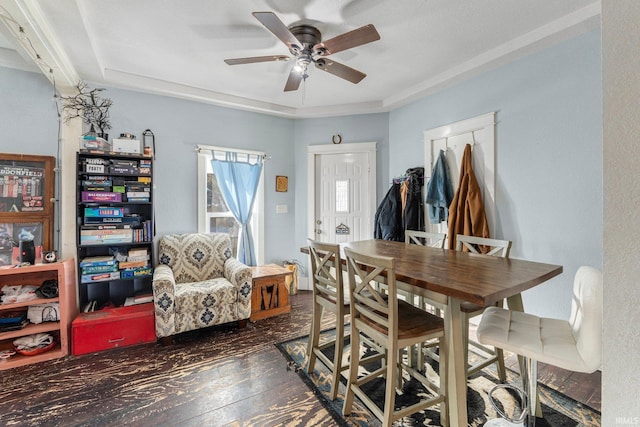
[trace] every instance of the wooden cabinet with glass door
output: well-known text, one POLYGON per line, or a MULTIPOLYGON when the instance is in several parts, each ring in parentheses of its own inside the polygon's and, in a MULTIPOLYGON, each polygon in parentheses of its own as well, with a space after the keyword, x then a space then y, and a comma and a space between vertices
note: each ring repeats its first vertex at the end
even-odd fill
POLYGON ((53 249, 54 188, 55 178, 54 170, 55 158, 50 156, 46 156, 0 153, 0 266, 10 265, 19 263, 18 248, 20 241, 33 241, 37 256, 33 263, 39 262, 42 251, 49 251, 53 249))

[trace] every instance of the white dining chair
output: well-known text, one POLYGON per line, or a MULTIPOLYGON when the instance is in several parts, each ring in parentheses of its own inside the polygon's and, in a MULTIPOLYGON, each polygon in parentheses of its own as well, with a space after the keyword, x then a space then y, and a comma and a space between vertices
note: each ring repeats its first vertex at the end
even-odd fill
POLYGON ((338 388, 342 371, 348 369, 348 365, 342 363, 344 350, 345 332, 345 316, 350 313, 350 305, 349 296, 343 286, 343 278, 339 245, 319 242, 308 238, 311 267, 311 276, 313 295, 313 312, 307 349, 309 360, 307 372, 312 373, 315 367, 316 359, 320 359, 331 372, 331 385, 330 396, 333 401, 337 396, 338 388), (336 330, 334 339, 321 343, 319 342, 323 310, 333 313, 336 319, 336 330), (331 361, 323 352, 329 346, 334 346, 334 357, 331 361), (333 268, 334 264, 338 268, 333 268))
MULTIPOLYGON (((446 233, 431 232, 414 230, 405 230, 405 244, 410 245, 412 244, 421 246, 425 246, 444 249, 447 237, 446 233)), ((413 366, 424 367, 424 352, 433 359, 439 361, 439 355, 430 349, 437 346, 435 342, 429 343, 424 343, 424 348, 420 345, 416 345, 415 348, 409 351, 409 363, 413 366), (414 355, 417 355, 417 360, 414 360, 414 355)), ((413 304, 417 304, 418 307, 425 309, 438 316, 441 316, 441 308, 432 306, 423 296, 417 296, 417 302, 414 294, 406 291, 406 299, 413 304)))
POLYGON ((440 248, 445 248, 446 233, 429 232, 425 231, 411 230, 405 230, 405 244, 415 244, 419 245, 440 248))
MULTIPOLYGON (((471 319, 482 314, 486 307, 468 302, 461 302, 460 307, 462 314, 463 337, 464 359, 468 377, 488 366, 495 363, 500 381, 504 382, 506 379, 506 372, 503 353, 500 348, 490 348, 469 337, 469 324, 471 319), (481 351, 484 357, 476 352, 475 355, 480 360, 472 366, 468 366, 469 356, 469 349, 470 345, 481 351)), ((489 256, 509 258, 512 242, 508 240, 494 239, 463 235, 458 234, 456 237, 456 250, 489 256)), ((497 305, 503 305, 502 301, 497 305)))
POLYGON ((444 339, 444 320, 398 298, 395 274, 395 258, 367 255, 345 248, 350 287, 351 313, 351 357, 348 381, 343 410, 344 415, 350 415, 355 395, 382 423, 383 427, 390 427, 396 420, 435 405, 440 405, 441 419, 443 425, 447 425, 448 415, 446 396, 446 358, 443 354, 439 367, 440 380, 438 385, 433 383, 421 373, 402 361, 399 355, 401 349, 432 339, 439 339, 442 346, 444 339), (432 391, 433 395, 425 395, 416 396, 419 400, 415 404, 396 410, 395 403, 397 377, 403 370, 432 391), (387 354, 386 365, 364 375, 359 376, 361 333, 382 346, 387 354), (384 404, 383 408, 378 407, 371 396, 367 394, 363 386, 376 377, 384 377, 386 382, 384 404), (387 294, 377 291, 375 282, 383 282, 388 290, 387 294))
MULTIPOLYGON (((602 343, 603 281, 601 272, 593 267, 583 266, 577 270, 574 280, 570 320, 564 320, 540 317, 527 313, 496 307, 486 308, 477 331, 478 340, 482 343, 501 348, 524 357, 526 374, 522 380, 528 406, 523 413, 527 427, 534 427, 536 419, 537 393, 537 365, 538 361, 576 372, 591 373, 601 368, 602 343)), ((486 422, 484 427, 501 426, 501 419, 486 422)), ((498 412, 504 418, 508 418, 506 414, 498 412)), ((523 420, 509 420, 509 422, 518 422, 523 420)))

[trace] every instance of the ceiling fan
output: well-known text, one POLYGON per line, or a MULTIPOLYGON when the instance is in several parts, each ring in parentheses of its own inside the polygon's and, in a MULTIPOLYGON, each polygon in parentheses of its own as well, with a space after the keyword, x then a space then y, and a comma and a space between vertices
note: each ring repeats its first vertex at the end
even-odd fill
POLYGON ((307 78, 307 67, 312 63, 319 69, 356 84, 360 82, 367 75, 357 70, 325 57, 332 54, 375 41, 381 38, 374 26, 369 24, 322 42, 320 30, 310 25, 298 25, 288 28, 273 12, 253 12, 253 16, 287 46, 293 58, 285 55, 277 55, 229 59, 224 60, 229 65, 276 61, 286 61, 295 58, 295 64, 291 70, 285 86, 284 91, 294 91, 298 89, 301 82, 307 78))

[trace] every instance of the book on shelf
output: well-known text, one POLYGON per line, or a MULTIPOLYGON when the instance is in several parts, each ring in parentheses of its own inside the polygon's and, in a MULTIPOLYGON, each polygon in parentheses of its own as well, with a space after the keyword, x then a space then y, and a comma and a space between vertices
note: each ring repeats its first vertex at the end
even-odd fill
POLYGON ((150 276, 153 272, 153 268, 146 266, 148 267, 137 267, 125 269, 120 270, 120 274, 122 279, 129 278, 133 278, 137 277, 150 276))
POLYGON ((125 166, 110 166, 109 169, 109 173, 111 174, 122 175, 136 175, 139 173, 139 169, 137 167, 125 166))
POLYGON ((134 268, 147 267, 148 265, 148 260, 144 259, 146 260, 132 261, 128 261, 130 260, 119 262, 118 264, 118 268, 121 269, 127 269, 134 268))
MULTIPOLYGON (((114 245, 132 243, 133 241, 132 236, 127 237, 111 238, 112 237, 94 238, 96 239, 91 238, 87 239, 87 238, 82 237, 80 242, 81 246, 96 245, 114 245)), ((93 235, 89 237, 94 237, 93 235)))
POLYGON ((136 167, 138 166, 138 162, 137 160, 127 159, 111 159, 110 161, 112 166, 123 167, 136 167))
POLYGON ((89 229, 83 226, 80 231, 80 234, 82 237, 99 236, 126 237, 131 235, 131 228, 111 228, 93 229, 89 229))
POLYGON ((81 191, 81 202, 122 202, 122 195, 121 193, 101 191, 81 191))
POLYGON ((115 224, 102 224, 86 225, 82 225, 81 227, 81 231, 84 230, 106 230, 127 229, 131 229, 133 225, 129 224, 125 224, 117 223, 115 224))
POLYGON ((122 278, 119 271, 114 272, 100 273, 97 274, 81 275, 81 283, 99 282, 103 281, 116 280, 122 278))
POLYGON ((84 218, 91 217, 99 218, 108 217, 124 217, 124 210, 120 207, 84 207, 84 218))
POLYGON ((144 247, 139 247, 141 248, 130 248, 127 253, 128 259, 132 258, 133 257, 147 257, 148 260, 149 252, 148 248, 144 247))
POLYGON ((87 187, 108 187, 112 186, 112 181, 107 179, 101 180, 92 179, 82 180, 82 186, 86 188, 87 187))
POLYGON ((127 198, 131 198, 132 197, 137 198, 135 197, 142 198, 147 198, 147 200, 150 196, 150 192, 146 191, 127 191, 126 194, 127 198))
POLYGON ((139 226, 141 221, 141 217, 136 215, 129 215, 131 216, 117 217, 84 217, 84 225, 89 225, 112 224, 129 224, 133 227, 135 226, 139 226))
POLYGON ((118 264, 114 256, 110 255, 104 255, 102 256, 95 256, 85 257, 79 262, 80 267, 97 266, 113 266, 118 264))
POLYGON ((117 263, 113 265, 101 265, 89 266, 81 267, 81 275, 88 275, 114 272, 119 270, 119 266, 117 263))

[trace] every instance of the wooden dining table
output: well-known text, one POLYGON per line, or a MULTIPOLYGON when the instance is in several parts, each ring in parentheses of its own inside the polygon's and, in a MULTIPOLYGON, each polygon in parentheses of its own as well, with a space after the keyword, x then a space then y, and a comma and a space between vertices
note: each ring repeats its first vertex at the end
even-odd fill
POLYGON ((506 298, 510 309, 523 311, 521 292, 538 285, 562 273, 562 266, 514 259, 474 254, 465 252, 414 245, 408 245, 403 242, 380 240, 366 240, 347 243, 340 246, 369 255, 383 256, 395 258, 395 270, 398 287, 441 304, 444 308, 445 332, 448 349, 447 354, 448 374, 446 380, 446 392, 448 396, 449 422, 452 427, 467 426, 466 373, 464 362, 462 315, 460 309, 461 302, 466 301, 483 306, 489 306, 506 298))

